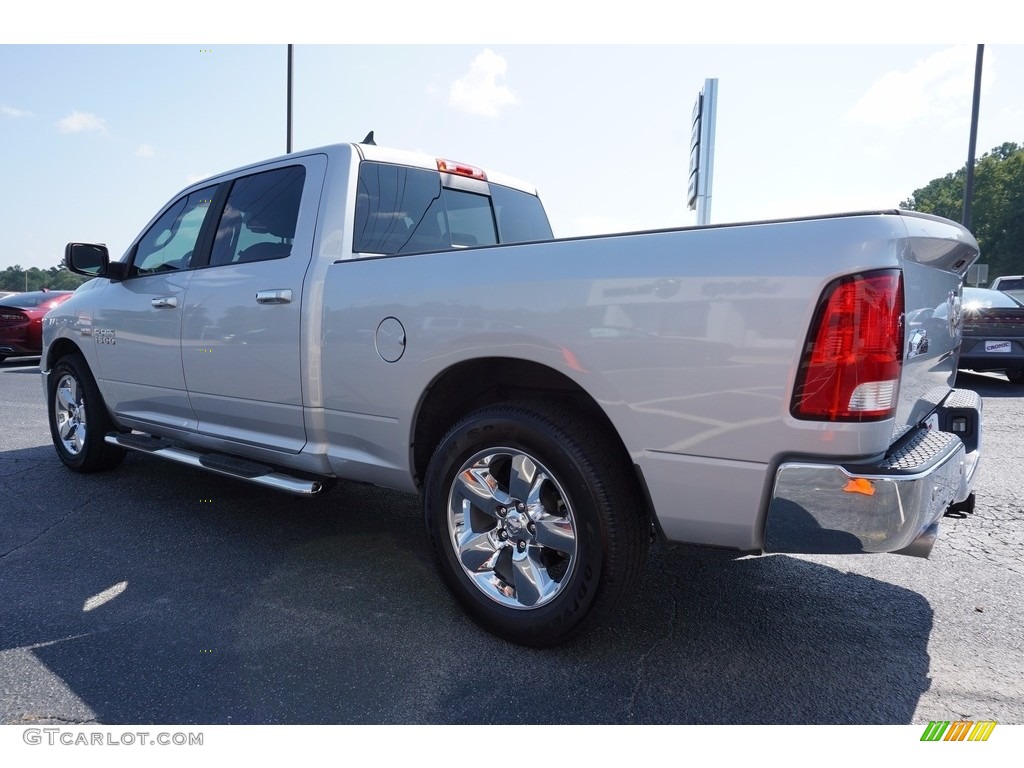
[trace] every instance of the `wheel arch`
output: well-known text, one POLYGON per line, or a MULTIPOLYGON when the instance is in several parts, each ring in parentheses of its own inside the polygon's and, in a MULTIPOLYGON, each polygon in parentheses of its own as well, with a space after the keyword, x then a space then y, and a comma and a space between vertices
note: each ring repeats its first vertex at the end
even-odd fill
MULTIPOLYGON (((440 372, 425 390, 414 412, 411 439, 411 465, 416 486, 422 490, 427 467, 435 450, 449 429, 462 417, 480 408, 511 401, 551 398, 568 403, 585 414, 609 437, 622 461, 632 467, 634 463, 620 434, 600 404, 578 383, 564 374, 544 364, 519 358, 487 357, 459 362, 440 372)), ((645 515, 653 519, 649 500, 644 488, 645 515)))
MULTIPOLYGON (((80 354, 85 358, 85 354, 82 348, 73 341, 64 337, 53 340, 48 349, 45 360, 41 361, 45 366, 45 370, 51 370, 56 362, 67 355, 76 353, 80 354)), ((87 364, 90 362, 86 359, 87 364)))

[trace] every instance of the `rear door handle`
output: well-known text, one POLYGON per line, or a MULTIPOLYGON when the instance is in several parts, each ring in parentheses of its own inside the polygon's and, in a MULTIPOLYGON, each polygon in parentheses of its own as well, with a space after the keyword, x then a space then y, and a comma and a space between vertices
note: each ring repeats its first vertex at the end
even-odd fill
POLYGON ((161 297, 152 299, 151 303, 154 308, 177 308, 177 298, 172 296, 170 297, 161 297))
POLYGON ((265 290, 257 292, 256 297, 257 304, 286 304, 292 301, 292 289, 274 289, 272 290, 265 290))

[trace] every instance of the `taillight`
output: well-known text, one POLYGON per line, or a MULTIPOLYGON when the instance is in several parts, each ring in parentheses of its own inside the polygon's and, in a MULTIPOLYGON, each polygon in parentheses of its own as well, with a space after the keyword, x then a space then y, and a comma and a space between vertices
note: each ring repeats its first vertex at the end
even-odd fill
POLYGON ((5 308, 0 308, 0 322, 12 323, 28 321, 28 316, 16 310, 5 308))
POLYGON ((831 284, 824 294, 815 316, 799 368, 791 411, 796 418, 835 421, 873 421, 890 417, 895 411, 902 366, 904 304, 902 274, 899 270, 887 270, 842 278, 831 284))

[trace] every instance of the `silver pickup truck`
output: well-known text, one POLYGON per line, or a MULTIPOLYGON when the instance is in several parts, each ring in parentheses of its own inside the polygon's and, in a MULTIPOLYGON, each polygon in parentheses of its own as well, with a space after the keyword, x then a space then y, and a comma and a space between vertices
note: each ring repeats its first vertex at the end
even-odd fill
POLYGON ((99 244, 69 243, 68 268, 94 278, 45 318, 42 370, 53 441, 61 461, 78 473, 113 469, 129 449, 296 494, 314 494, 344 478, 422 494, 427 534, 446 585, 475 621, 508 640, 537 647, 562 642, 604 618, 636 586, 649 545, 656 538, 749 552, 929 554, 944 511, 973 505, 972 482, 981 451, 981 398, 953 388, 961 335, 961 285, 979 250, 972 234, 953 222, 899 210, 555 240, 535 188, 465 164, 363 144, 336 145, 288 155, 216 176, 185 189, 159 212, 117 262, 99 244), (906 318, 938 306, 946 322, 915 325, 906 318))

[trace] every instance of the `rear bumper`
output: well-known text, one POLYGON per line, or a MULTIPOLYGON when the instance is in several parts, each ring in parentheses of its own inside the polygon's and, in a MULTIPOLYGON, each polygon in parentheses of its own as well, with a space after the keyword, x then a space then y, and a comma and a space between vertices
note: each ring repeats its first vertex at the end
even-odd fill
POLYGON ((1024 343, 1019 339, 1010 338, 994 341, 1001 338, 995 335, 988 339, 974 339, 965 337, 962 344, 958 364, 959 368, 980 371, 1000 371, 1024 369, 1024 343), (994 349, 1001 349, 1004 351, 986 351, 986 344, 995 345, 994 349))
POLYGON ((947 405, 939 409, 940 429, 960 429, 965 419, 970 435, 966 440, 951 432, 920 429, 901 440, 881 462, 871 465, 786 462, 777 471, 767 517, 764 551, 769 552, 828 554, 899 552, 927 558, 942 515, 951 505, 965 500, 970 494, 981 451, 981 400, 975 393, 959 391, 947 398, 947 405))

